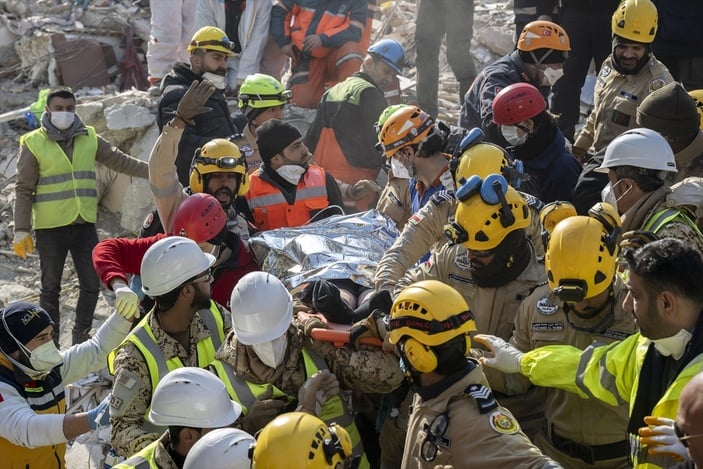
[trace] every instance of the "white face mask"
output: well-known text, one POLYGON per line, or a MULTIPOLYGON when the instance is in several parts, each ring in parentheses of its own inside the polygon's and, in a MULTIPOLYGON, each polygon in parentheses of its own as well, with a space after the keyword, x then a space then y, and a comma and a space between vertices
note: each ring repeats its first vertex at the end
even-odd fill
POLYGON ((216 89, 220 90, 224 90, 226 86, 225 76, 220 75, 210 72, 206 72, 202 74, 202 78, 208 80, 214 85, 216 89))
POLYGON ((33 369, 39 372, 46 372, 50 371, 57 366, 63 363, 63 359, 53 341, 48 341, 29 352, 29 360, 33 369))
POLYGON ((285 357, 285 353, 287 349, 287 334, 285 334, 280 337, 271 341, 259 344, 253 344, 252 347, 254 351, 261 361, 267 366, 271 368, 277 368, 282 362, 285 357))
POLYGON ((626 191, 619 197, 616 197, 614 188, 624 180, 618 180, 614 185, 610 182, 605 186, 601 192, 601 198, 602 202, 607 203, 618 209, 618 201, 628 193, 632 187, 628 187, 626 191))
POLYGON ((73 123, 75 119, 75 113, 71 112, 60 111, 56 111, 50 113, 50 121, 57 129, 61 130, 65 130, 69 128, 73 123))
POLYGON ((394 177, 402 179, 410 179, 411 176, 408 168, 395 158, 391 158, 391 169, 394 177))
POLYGON ((546 85, 551 87, 562 77, 564 73, 562 68, 554 69, 548 66, 547 68, 543 70, 543 73, 545 84, 546 85))
POLYGON ((656 349, 664 356, 672 356, 675 360, 679 360, 683 355, 686 347, 693 335, 688 331, 682 328, 678 333, 673 336, 661 339, 653 340, 656 349))
POLYGON ((506 141, 513 146, 519 146, 525 143, 527 139, 528 134, 524 132, 520 133, 518 127, 511 125, 501 125, 500 127, 501 133, 506 141))
POLYGON ((297 165, 286 165, 279 167, 276 171, 281 177, 287 181, 292 184, 297 185, 300 179, 305 172, 307 168, 297 165))

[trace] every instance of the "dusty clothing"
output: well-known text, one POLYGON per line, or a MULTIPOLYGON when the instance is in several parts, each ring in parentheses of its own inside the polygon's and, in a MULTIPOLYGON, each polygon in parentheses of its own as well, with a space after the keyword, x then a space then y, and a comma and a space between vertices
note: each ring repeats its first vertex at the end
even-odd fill
POLYGON ((380 195, 376 208, 381 213, 395 222, 398 229, 402 230, 412 214, 412 210, 409 187, 409 179, 393 177, 389 172, 389 178, 380 195))
MULTIPOLYGON (((444 226, 454 220, 457 202, 452 193, 448 192, 438 192, 421 209, 410 217, 401 234, 383 256, 377 267, 375 275, 375 288, 393 291, 398 280, 429 251, 439 249, 447 242, 444 233, 444 226)), ((541 201, 532 196, 524 194, 531 212, 531 223, 526 229, 526 233, 532 241, 536 257, 541 258, 544 254, 544 250, 541 240, 541 227, 539 221, 539 211, 542 205, 541 201)))
POLYGON ((170 445, 170 435, 167 430, 160 438, 144 448, 140 451, 121 463, 113 466, 113 469, 139 469, 151 467, 157 467, 160 469, 182 469, 173 459, 169 453, 168 449, 170 445), (147 461, 150 465, 146 465, 147 461))
POLYGON ((63 364, 52 371, 44 380, 34 380, 15 367, 0 352, 0 447, 3 460, 2 467, 19 468, 63 469, 66 465, 64 459, 66 438, 63 431, 63 424, 65 408, 64 386, 103 368, 108 353, 128 334, 131 322, 114 313, 98 330, 93 338, 62 352, 63 364))
POLYGON ((703 253, 703 238, 699 232, 680 218, 676 218, 659 227, 651 226, 651 221, 655 215, 662 210, 670 207, 666 197, 672 192, 669 187, 663 186, 653 191, 648 193, 635 203, 631 208, 621 215, 622 225, 623 232, 634 230, 640 230, 644 229, 654 231, 660 238, 667 237, 677 238, 697 248, 699 252, 703 253))
MULTIPOLYGON (((175 215, 181 203, 189 194, 184 191, 184 187, 178 180, 175 163, 178 153, 178 145, 185 130, 165 125, 152 150, 149 159, 149 180, 155 203, 164 232, 173 233, 175 215)), ((234 208, 230 207, 227 211, 228 220, 227 225, 229 230, 239 235, 246 245, 249 238, 249 226, 245 217, 237 212, 234 208)))
POLYGON ((476 468, 553 468, 561 467, 539 452, 522 431, 517 422, 508 409, 500 406, 493 396, 479 364, 474 364, 474 368, 463 377, 432 398, 423 399, 420 394, 415 393, 405 445, 402 468, 433 468, 437 467, 476 468), (433 435, 429 434, 434 420, 440 418, 443 413, 447 420, 446 431, 433 435), (431 456, 431 446, 436 450, 436 456, 428 462, 424 456, 431 456))
MULTIPOLYGON (((120 455, 126 456, 134 454, 158 438, 161 432, 150 432, 145 429, 145 416, 150 406, 152 393, 152 381, 145 357, 135 345, 126 341, 118 350, 114 359, 115 379, 111 403, 111 414, 110 421, 112 426, 111 443, 120 455)), ((150 314, 147 320, 160 350, 165 360, 175 358, 179 359, 183 366, 199 366, 198 343, 210 337, 210 333, 197 312, 190 324, 188 350, 181 343, 162 329, 157 316, 150 314)), ((231 329, 231 315, 224 308, 220 307, 224 324, 224 333, 228 334, 231 329)))
POLYGON ((585 124, 575 140, 574 147, 594 154, 605 147, 617 136, 629 129, 637 127, 636 120, 636 108, 648 94, 673 81, 672 76, 663 64, 652 56, 648 64, 638 73, 634 75, 624 75, 616 71, 613 64, 612 54, 604 61, 596 82, 594 94, 594 107, 585 124))
POLYGON ((150 39, 148 43, 146 56, 147 60, 149 78, 160 80, 168 74, 175 61, 187 61, 189 57, 187 48, 195 31, 194 17, 193 13, 199 0, 150 0, 151 17, 150 22, 150 39))
MULTIPOLYGON (((628 418, 628 410, 626 405, 610 406, 596 400, 585 400, 572 393, 554 388, 545 388, 545 414, 548 424, 547 429, 536 441, 537 446, 565 467, 581 468, 604 467, 628 467, 626 435, 628 418), (579 445, 591 448, 596 461, 588 461, 578 457, 579 445), (566 449, 570 443, 574 448, 570 451, 566 449)), ((567 316, 564 310, 564 303, 559 300, 548 285, 540 287, 521 303, 515 318, 515 329, 510 342, 523 352, 547 345, 568 344, 583 350, 594 342, 605 344, 624 339, 637 330, 631 314, 622 310, 622 302, 627 292, 618 282, 612 298, 593 319, 581 319, 571 310, 567 316), (593 332, 576 330, 572 325, 582 328, 594 328, 593 332)), ((523 392, 530 383, 520 375, 504 375, 511 388, 508 393, 523 392), (522 385, 514 386, 521 381, 522 385)), ((495 389, 494 381, 490 380, 495 389)))
MULTIPOLYGON (((219 89, 213 94, 204 105, 212 110, 196 116, 192 120, 196 123, 186 127, 178 144, 177 154, 175 161, 177 169, 178 179, 183 185, 188 185, 190 166, 196 150, 214 138, 225 138, 239 133, 231 118, 225 97, 219 89)), ((191 70, 189 65, 180 62, 175 64, 172 70, 163 80, 161 84, 161 97, 158 108, 157 121, 160 130, 164 130, 174 114, 180 101, 194 80, 202 80, 202 77, 191 70)))
POLYGON ((688 177, 694 176, 703 177, 703 131, 699 131, 692 143, 683 149, 675 154, 676 167, 678 171, 674 176, 674 182, 678 182, 688 177))

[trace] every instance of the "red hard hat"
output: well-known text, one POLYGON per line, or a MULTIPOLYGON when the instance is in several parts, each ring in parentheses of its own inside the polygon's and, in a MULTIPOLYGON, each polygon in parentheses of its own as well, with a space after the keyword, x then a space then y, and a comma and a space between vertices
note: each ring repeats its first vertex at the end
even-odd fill
POLYGON ((492 104, 493 116, 493 122, 500 125, 511 125, 536 116, 542 112, 547 108, 547 104, 544 98, 538 89, 529 83, 515 83, 501 90, 495 97, 492 104))
POLYGON ((226 224, 227 218, 222 206, 216 198, 209 194, 201 193, 196 193, 189 196, 181 203, 176 212, 174 224, 174 234, 186 237, 191 239, 197 243, 205 242, 215 237, 222 231, 226 224))

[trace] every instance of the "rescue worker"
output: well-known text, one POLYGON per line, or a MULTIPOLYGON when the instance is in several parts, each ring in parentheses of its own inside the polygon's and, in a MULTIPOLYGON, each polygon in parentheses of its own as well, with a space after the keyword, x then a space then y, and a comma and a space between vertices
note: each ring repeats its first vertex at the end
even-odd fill
POLYGON ((196 7, 197 0, 179 0, 175 2, 168 0, 150 0, 149 4, 143 6, 149 6, 150 20, 149 39, 145 56, 148 70, 149 92, 154 95, 158 95, 158 88, 161 81, 169 72, 175 62, 186 61, 188 57, 186 49, 191 37, 196 29, 192 13, 196 7))
MULTIPOLYGON (((452 193, 438 192, 417 212, 412 214, 400 235, 386 252, 377 266, 374 282, 376 290, 393 290, 398 281, 427 252, 438 248, 447 242, 444 232, 445 225, 454 221, 454 215, 458 202, 452 193)), ((465 143, 459 157, 450 161, 450 168, 454 173, 454 183, 462 179, 468 179, 474 175, 484 178, 491 174, 502 174, 511 185, 520 185, 525 176, 521 168, 521 162, 511 162, 507 153, 501 147, 476 140, 471 143, 465 143)), ((526 230, 533 241, 536 257, 543 257, 543 245, 537 241, 541 236, 541 228, 538 214, 543 205, 541 201, 530 195, 520 192, 525 199, 531 213, 529 226, 526 230)))
POLYGON ((609 182, 602 192, 603 200, 615 207, 621 215, 623 232, 638 230, 653 232, 660 238, 671 237, 680 239, 703 252, 703 236, 697 227, 689 207, 675 205, 670 186, 667 182, 667 175, 677 171, 675 157, 669 144, 661 135, 651 129, 633 129, 623 133, 608 145, 602 165, 595 171, 608 174, 609 182))
POLYGON ((215 260, 214 256, 204 253, 193 240, 177 236, 170 236, 154 243, 145 253, 141 267, 142 288, 145 294, 153 298, 157 304, 140 322, 130 335, 110 355, 108 365, 115 378, 110 412, 112 425, 111 442, 119 455, 131 456, 159 438, 160 430, 155 431, 144 421, 156 385, 169 371, 186 366, 206 367, 214 358, 216 352, 231 328, 230 316, 227 310, 210 299, 211 267, 215 260))
MULTIPOLYGON (((211 296, 214 301, 228 307, 231 290, 240 278, 250 271, 260 270, 239 237, 226 230, 226 214, 217 200, 210 194, 196 193, 187 197, 179 207, 175 219, 174 234, 192 239, 206 252, 214 253, 216 259, 212 266, 212 277, 211 296)), ((142 261, 145 254, 152 245, 168 235, 161 233, 150 237, 136 238, 113 238, 105 239, 98 243, 93 252, 93 263, 100 279, 116 296, 115 308, 119 309, 124 308, 128 314, 137 314, 141 298, 128 285, 128 275, 139 275, 142 261)))
POLYGON ((103 367, 107 355, 128 333, 132 322, 114 312, 96 332, 95 337, 59 353, 52 339, 52 330, 54 323, 49 314, 37 304, 15 301, 0 311, 0 430, 0 450, 5 468, 24 468, 61 469, 66 467, 64 459, 66 442, 97 428, 107 426, 109 422, 109 397, 92 410, 66 415, 65 386, 103 367))
MULTIPOLYGON (((614 208, 599 204, 592 209, 593 217, 571 216, 557 223, 550 236, 545 261, 548 285, 540 286, 522 302, 515 317, 515 328, 509 343, 524 352, 546 345, 567 344, 583 350, 594 342, 606 344, 625 339, 637 330, 631 315, 623 310, 622 301, 627 293, 620 282, 614 280, 618 255, 619 217, 614 208)), ((566 468, 629 468, 626 432, 628 410, 625 405, 611 406, 599 401, 585 400, 574 394, 556 388, 545 388, 545 415, 548 424, 532 440, 546 454, 566 468)), ((510 394, 524 393, 531 383, 518 375, 504 375, 505 384, 487 369, 487 374, 494 389, 510 394)))
POLYGON ((546 95, 563 73, 563 66, 570 49, 569 37, 563 27, 548 21, 534 21, 526 25, 519 36, 515 50, 509 54, 488 65, 479 73, 464 97, 459 123, 461 127, 468 129, 478 127, 482 129, 488 141, 504 147, 509 145, 501 134, 497 125, 493 123, 492 101, 500 90, 514 83, 526 82, 538 87, 546 95))
MULTIPOLYGON (((248 209, 244 195, 248 192, 249 184, 246 161, 237 145, 225 139, 218 138, 205 142, 189 159, 188 187, 184 190, 184 185, 177 178, 175 168, 179 144, 184 135, 186 123, 178 117, 174 117, 164 127, 151 152, 149 159, 149 180, 153 195, 158 217, 153 214, 145 221, 141 236, 151 236, 162 231, 168 233, 173 232, 174 218, 180 204, 191 193, 207 193, 216 197, 227 214, 229 230, 237 234, 246 244, 250 233, 250 227, 246 217, 248 209)), ((178 114, 189 120, 203 112, 204 107, 215 88, 206 81, 192 83, 188 90, 178 104, 178 114)))
POLYGON ((222 428, 213 430, 200 438, 191 448, 183 464, 183 469, 251 469, 250 447, 254 445, 256 441, 253 436, 239 429, 231 428, 222 428))
POLYGON ((337 213, 343 213, 343 204, 342 197, 335 179, 321 167, 311 162, 312 157, 299 131, 289 123, 272 118, 257 129, 257 140, 263 165, 250 179, 250 187, 246 196, 252 215, 253 222, 257 229, 261 231, 285 227, 295 227, 337 213))
POLYGON ((493 122, 500 127, 500 131, 504 139, 510 144, 508 151, 513 159, 522 161, 525 172, 529 174, 536 183, 539 191, 539 197, 545 204, 556 200, 571 201, 574 188, 582 167, 573 157, 566 147, 566 141, 561 131, 556 124, 556 118, 547 109, 547 102, 536 87, 528 83, 516 83, 503 88, 495 97, 492 103, 493 122))
POLYGON ((136 469, 157 467, 161 469, 181 469, 184 465, 184 460, 198 440, 215 429, 232 425, 241 416, 241 406, 236 402, 229 399, 224 385, 216 376, 205 370, 194 367, 183 367, 171 371, 160 380, 154 391, 148 416, 149 420, 152 424, 168 428, 159 438, 112 469, 136 469))
POLYGON ((291 58, 290 70, 291 74, 287 87, 293 91, 292 103, 303 108, 316 108, 326 87, 340 82, 358 71, 366 51, 361 47, 368 47, 368 41, 364 46, 361 42, 367 22, 368 6, 366 1, 354 0, 347 2, 335 1, 330 3, 320 4, 310 0, 278 0, 273 6, 271 14, 271 34, 283 53, 291 58))
POLYGON ((279 416, 266 426, 259 435, 253 448, 252 459, 252 469, 277 469, 283 467, 290 469, 338 469, 344 467, 355 467, 350 462, 352 455, 352 439, 344 428, 336 423, 328 424, 317 418, 308 414, 297 412, 291 412, 279 416))
POLYGON ((190 166, 195 150, 214 138, 225 138, 239 133, 231 118, 223 92, 225 88, 225 76, 227 69, 227 58, 234 56, 234 45, 222 30, 213 26, 206 26, 195 32, 187 49, 190 56, 190 63, 177 62, 170 73, 161 80, 161 96, 158 107, 157 124, 162 132, 168 127, 185 128, 177 149, 176 164, 178 179, 184 186, 188 184, 190 166), (208 81, 214 88, 207 97, 206 102, 200 106, 198 113, 192 113, 179 108, 180 102, 191 85, 204 80, 208 81))
POLYGON ((509 410, 499 405, 477 360, 466 357, 471 347, 470 332, 476 331, 473 314, 463 297, 451 287, 439 281, 422 281, 404 288, 393 303, 389 324, 388 341, 395 346, 407 378, 410 382, 414 393, 402 462, 403 468, 466 467, 505 467, 550 468, 559 466, 545 456, 530 442, 509 410))
MULTIPOLYGON (((428 202, 432 196, 442 190, 454 191, 453 177, 449 169, 450 156, 443 153, 444 142, 433 118, 417 106, 407 106, 396 111, 387 118, 380 132, 380 140, 385 156, 390 162, 394 177, 408 179, 408 186, 410 206, 410 213, 416 213, 428 202)), ((387 201, 380 204, 388 205, 387 201)))
MULTIPOLYGON (((293 299, 279 279, 263 272, 254 272, 245 276, 233 289, 231 302, 233 330, 217 354, 217 360, 212 365, 226 385, 232 397, 242 404, 244 415, 241 427, 252 435, 282 412, 295 409, 308 411, 323 418, 328 424, 334 421, 347 429, 351 437, 354 457, 362 457, 363 449, 353 416, 346 400, 339 397, 351 390, 364 393, 380 393, 392 391, 402 383, 403 377, 395 357, 380 350, 355 351, 349 348, 337 348, 330 342, 321 342, 308 339, 312 327, 325 327, 321 321, 314 317, 305 321, 296 319, 292 324, 293 299), (339 384, 332 380, 336 374, 339 384)), ((369 467, 363 456, 361 467, 369 467)))
POLYGON ((583 127, 576 137, 572 150, 575 157, 582 162, 586 162, 588 158, 607 146, 615 137, 637 126, 635 119, 637 107, 648 94, 673 81, 672 76, 663 64, 656 59, 651 52, 650 47, 657 30, 657 10, 651 0, 624 0, 613 13, 611 24, 612 38, 612 52, 604 61, 597 79, 594 94, 594 106, 583 127))
POLYGON ((247 124, 244 128, 240 137, 235 139, 234 142, 246 157, 247 172, 252 175, 262 164, 256 139, 256 129, 269 119, 283 119, 283 107, 290 102, 292 95, 291 90, 285 90, 282 84, 274 77, 260 73, 256 73, 246 77, 240 87, 238 97, 238 106, 246 118, 247 124))
POLYGON ((24 259, 35 250, 31 230, 33 225, 40 260, 41 278, 40 305, 51 317, 56 327, 52 330, 54 339, 58 346, 60 327, 59 299, 61 290, 61 280, 67 255, 70 251, 76 270, 80 292, 75 310, 75 321, 72 332, 72 343, 76 344, 88 339, 99 294, 99 281, 90 261, 91 253, 98 240, 96 227, 98 199, 95 162, 99 162, 116 171, 144 179, 149 175, 146 163, 122 152, 96 133, 94 128, 86 125, 76 114, 76 98, 71 88, 60 87, 49 90, 45 109, 41 119, 41 127, 21 137, 15 189, 13 249, 16 255, 24 259))
POLYGON ((319 103, 315 117, 305 136, 305 142, 313 154, 315 162, 329 172, 338 180, 348 185, 343 192, 347 200, 354 201, 357 210, 366 211, 374 198, 374 193, 367 189, 365 194, 360 194, 361 187, 355 190, 355 184, 363 180, 376 181, 384 159, 376 152, 377 134, 374 128, 374 124, 387 104, 384 93, 392 84, 396 75, 402 75, 404 67, 409 65, 404 49, 400 43, 392 39, 383 39, 370 46, 359 70, 324 93, 319 103))
POLYGON ((576 393, 582 398, 598 399, 610 405, 628 404, 629 420, 627 428, 630 459, 635 468, 651 468, 668 467, 672 463, 670 456, 648 451, 651 447, 646 444, 637 432, 645 423, 645 416, 674 419, 681 391, 691 378, 702 371, 703 338, 701 331, 703 296, 698 280, 703 273, 703 259, 698 251, 685 242, 677 239, 666 238, 646 244, 636 251, 626 249, 625 258, 628 267, 625 284, 628 293, 623 303, 623 310, 634 314, 639 332, 623 340, 607 345, 595 343, 584 350, 568 345, 549 345, 523 353, 500 339, 489 336, 475 336, 489 345, 495 356, 483 359, 484 364, 506 373, 523 373, 534 385, 558 388, 576 393))
POLYGON ((214 26, 225 32, 234 44, 233 55, 227 59, 227 67, 225 95, 237 96, 246 78, 259 72, 262 57, 269 35, 272 2, 265 0, 250 0, 246 2, 242 0, 230 0, 226 2, 217 0, 198 0, 195 9, 195 29, 210 26, 214 26))

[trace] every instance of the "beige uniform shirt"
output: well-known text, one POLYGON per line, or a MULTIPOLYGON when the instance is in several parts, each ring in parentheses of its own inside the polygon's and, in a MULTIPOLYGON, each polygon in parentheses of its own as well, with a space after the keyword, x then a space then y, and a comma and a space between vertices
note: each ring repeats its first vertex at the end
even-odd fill
MULTIPOLYGON (((111 439, 112 445, 122 457, 133 455, 158 438, 160 433, 146 430, 144 417, 150 405, 153 391, 146 361, 141 352, 131 343, 126 343, 118 351, 115 358, 115 382, 112 393, 110 415, 110 422, 112 426, 111 439)), ((162 329, 158 320, 152 314, 149 323, 165 361, 177 356, 185 366, 198 366, 197 343, 211 334, 197 313, 190 324, 189 341, 188 349, 162 329)), ((224 323, 224 331, 227 335, 231 329, 231 314, 220 306, 224 323)), ((156 429, 148 423, 152 430, 156 429)))
MULTIPOLYGON (((627 292, 617 281, 614 297, 594 319, 581 320, 572 312, 566 317, 562 303, 547 284, 538 288, 520 305, 515 320, 515 330, 510 342, 524 352, 548 345, 571 345, 583 350, 595 342, 605 344, 624 339, 636 331, 636 326, 631 314, 622 310, 622 302, 627 292), (598 328, 597 332, 578 331, 568 321, 581 328, 598 328), (610 320, 603 321, 608 315, 612 315, 610 320)), ((603 445, 622 442, 625 449, 625 438, 628 421, 628 409, 627 404, 615 407, 593 399, 583 399, 573 393, 553 388, 545 388, 545 413, 550 431, 562 437, 586 446, 603 445)), ((610 467, 629 467, 626 450, 620 458, 607 460, 591 465, 557 450, 544 439, 550 436, 543 434, 535 442, 543 451, 566 467, 575 468, 610 467)))
POLYGON ((234 143, 239 147, 241 152, 246 158, 248 174, 252 174, 257 171, 262 164, 258 146, 256 140, 256 134, 251 130, 249 125, 247 125, 244 130, 242 137, 235 140, 234 143))
POLYGON ((409 179, 398 178, 390 176, 388 181, 380 195, 376 208, 381 213, 395 222, 399 230, 403 229, 412 213, 412 210, 409 187, 409 179))
POLYGON ((587 119, 586 124, 578 135, 573 146, 594 153, 606 147, 616 136, 629 129, 638 127, 636 120, 636 109, 645 97, 650 93, 673 81, 673 78, 666 67, 653 56, 637 75, 624 75, 617 72, 613 66, 611 55, 603 63, 595 85, 593 110, 587 119))
MULTIPOLYGON (((431 250, 441 249, 447 242, 444 232, 444 226, 453 221, 458 201, 451 195, 445 192, 436 193, 417 213, 411 215, 401 234, 383 256, 377 267, 375 275, 375 289, 393 291, 396 285, 406 272, 421 259, 424 254, 431 250)), ((539 211, 542 206, 542 202, 532 196, 523 194, 528 202, 531 213, 531 223, 526 229, 526 234, 533 242, 536 258, 544 258, 544 251, 541 239, 541 228, 539 220, 539 211)))
POLYGON ((491 394, 481 366, 477 365, 473 370, 436 397, 425 401, 416 393, 414 397, 402 463, 402 468, 430 468, 441 467, 495 469, 534 468, 555 468, 559 466, 541 453, 522 432, 517 422, 508 409, 498 405, 491 394), (436 417, 445 412, 448 424, 445 432, 428 439, 428 431, 436 417), (422 457, 431 455, 433 445, 437 452, 431 462, 422 457))

